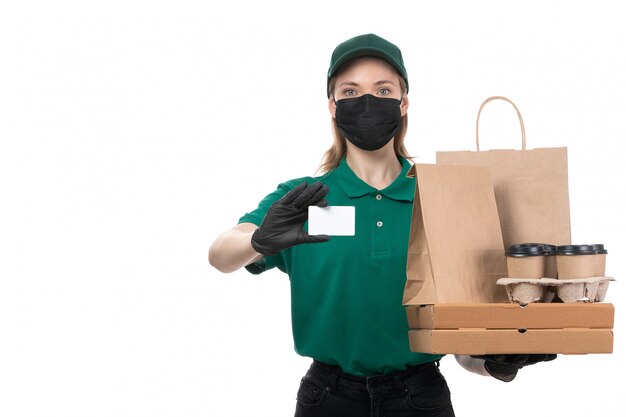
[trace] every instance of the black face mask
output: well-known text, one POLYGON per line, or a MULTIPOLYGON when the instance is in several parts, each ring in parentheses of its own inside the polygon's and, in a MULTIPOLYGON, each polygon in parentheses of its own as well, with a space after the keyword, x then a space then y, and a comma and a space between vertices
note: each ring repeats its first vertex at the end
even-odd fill
POLYGON ((401 126, 401 113, 400 108, 401 100, 390 98, 384 98, 376 97, 370 94, 366 94, 359 97, 343 99, 335 102, 336 106, 335 120, 342 135, 356 146, 364 150, 372 151, 382 148, 393 138, 401 126))

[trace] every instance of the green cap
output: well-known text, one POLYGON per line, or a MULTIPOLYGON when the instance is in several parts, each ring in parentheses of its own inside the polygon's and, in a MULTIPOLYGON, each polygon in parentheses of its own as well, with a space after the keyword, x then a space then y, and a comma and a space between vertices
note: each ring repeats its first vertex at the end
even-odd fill
POLYGON ((400 49, 395 45, 384 39, 372 33, 354 37, 338 45, 332 53, 330 64, 327 77, 327 96, 330 97, 329 86, 330 78, 348 61, 354 58, 369 56, 377 57, 384 60, 394 67, 405 81, 408 90, 408 78, 400 49))

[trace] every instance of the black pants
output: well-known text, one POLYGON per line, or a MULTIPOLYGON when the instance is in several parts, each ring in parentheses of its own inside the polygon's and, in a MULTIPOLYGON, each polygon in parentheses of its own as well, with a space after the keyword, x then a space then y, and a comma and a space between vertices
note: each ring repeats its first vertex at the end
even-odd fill
POLYGON ((302 379, 297 395, 295 417, 396 417, 405 416, 454 417, 449 388, 439 369, 438 363, 432 362, 412 367, 406 370, 384 375, 361 377, 342 372, 339 367, 314 360, 310 368, 302 379))

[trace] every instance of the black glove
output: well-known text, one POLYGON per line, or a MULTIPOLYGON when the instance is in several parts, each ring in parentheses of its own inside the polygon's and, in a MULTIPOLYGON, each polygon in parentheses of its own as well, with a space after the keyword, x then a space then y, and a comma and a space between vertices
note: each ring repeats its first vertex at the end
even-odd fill
POLYGON ((472 356, 472 357, 486 360, 485 361, 485 368, 489 374, 495 378, 505 382, 509 382, 513 380, 517 374, 518 370, 523 367, 545 361, 553 361, 558 356, 555 354, 509 354, 507 355, 488 355, 472 356))
POLYGON ((331 238, 327 235, 310 235, 304 231, 303 225, 308 220, 308 206, 313 205, 320 207, 326 207, 329 203, 323 198, 328 192, 330 188, 319 181, 309 185, 305 182, 301 183, 276 202, 269 208, 261 225, 252 235, 251 244, 256 251, 267 256, 274 255, 283 250, 292 246, 303 243, 315 243, 327 241, 331 238))

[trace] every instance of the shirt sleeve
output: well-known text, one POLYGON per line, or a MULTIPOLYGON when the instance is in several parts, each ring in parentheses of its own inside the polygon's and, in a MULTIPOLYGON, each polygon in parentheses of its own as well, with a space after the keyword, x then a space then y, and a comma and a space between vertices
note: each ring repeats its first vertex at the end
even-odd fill
MULTIPOLYGON (((279 184, 276 189, 261 200, 257 208, 250 212, 245 213, 238 221, 238 224, 246 222, 252 223, 260 226, 269 208, 273 204, 285 195, 292 189, 300 183, 305 181, 305 177, 284 182, 279 184)), ((256 262, 245 266, 246 270, 251 273, 256 275, 278 266, 281 271, 286 272, 284 260, 282 251, 275 255, 262 258, 256 262)))

